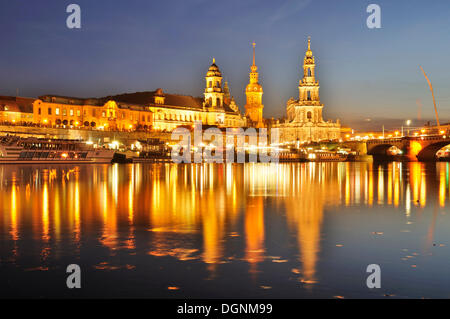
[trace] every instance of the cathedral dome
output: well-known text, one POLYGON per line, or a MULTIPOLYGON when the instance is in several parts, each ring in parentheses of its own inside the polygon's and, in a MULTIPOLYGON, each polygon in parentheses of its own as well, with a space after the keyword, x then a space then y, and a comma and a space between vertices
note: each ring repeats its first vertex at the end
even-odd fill
POLYGON ((222 75, 219 68, 215 63, 215 59, 213 57, 213 62, 211 66, 209 68, 207 72, 206 76, 211 77, 209 76, 221 77, 222 75))

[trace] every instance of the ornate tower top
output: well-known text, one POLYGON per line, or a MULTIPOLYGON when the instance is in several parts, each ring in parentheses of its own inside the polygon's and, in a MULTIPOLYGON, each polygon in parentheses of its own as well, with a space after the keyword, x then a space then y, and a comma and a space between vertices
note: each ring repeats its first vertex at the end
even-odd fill
POLYGON ((308 36, 308 47, 305 54, 303 66, 303 76, 299 83, 299 99, 300 103, 307 105, 321 105, 320 101, 319 92, 319 83, 316 79, 315 68, 316 66, 314 57, 311 48, 311 40, 308 36))
POLYGON ((226 80, 223 87, 224 99, 225 104, 229 104, 231 100, 231 96, 230 91, 228 84, 228 83, 226 80))
POLYGON ((255 61, 255 49, 256 43, 254 42, 252 43, 253 49, 253 63, 251 67, 251 71, 253 72, 257 72, 258 67, 256 66, 255 61))
POLYGON ((251 68, 250 66, 251 72, 249 73, 250 81, 248 86, 247 87, 247 91, 251 83, 254 86, 251 86, 252 90, 256 90, 254 88, 256 87, 261 90, 262 90, 262 87, 259 85, 258 80, 259 75, 257 71, 258 69, 258 68, 255 63, 255 42, 252 43, 253 49, 253 62, 251 68))
POLYGON ((215 58, 213 58, 213 61, 206 74, 205 81, 206 79, 206 85, 204 95, 204 106, 207 106, 215 108, 219 108, 223 107, 224 97, 222 86, 222 76, 221 72, 219 68, 215 63, 215 58))
POLYGON ((229 98, 230 92, 228 82, 229 81, 225 81, 223 88, 223 91, 226 96, 227 94, 229 98))
POLYGON ((315 62, 313 54, 311 48, 311 39, 312 38, 308 37, 308 48, 305 54, 304 63, 305 64, 314 64, 315 62))
POLYGON ((206 76, 209 77, 222 77, 222 75, 218 66, 217 66, 215 62, 215 58, 214 57, 212 63, 207 72, 206 76))

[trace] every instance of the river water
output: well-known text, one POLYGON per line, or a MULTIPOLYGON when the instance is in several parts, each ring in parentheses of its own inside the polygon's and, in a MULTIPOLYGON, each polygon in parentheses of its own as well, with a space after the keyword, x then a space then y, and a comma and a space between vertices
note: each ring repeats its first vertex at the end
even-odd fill
POLYGON ((448 163, 342 163, 235 164, 134 164, 54 166, 0 166, 0 297, 140 297, 163 298, 412 298, 450 297, 450 219, 447 211, 450 196, 448 163), (81 267, 81 289, 68 289, 66 285, 66 267, 75 263, 81 267), (381 270, 381 288, 368 289, 366 282, 369 264, 378 264, 381 270))

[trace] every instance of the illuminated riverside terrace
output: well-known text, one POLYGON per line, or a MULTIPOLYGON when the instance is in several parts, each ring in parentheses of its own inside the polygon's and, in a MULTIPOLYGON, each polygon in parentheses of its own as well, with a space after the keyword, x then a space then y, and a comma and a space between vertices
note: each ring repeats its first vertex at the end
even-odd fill
POLYGON ((446 209, 450 197, 449 163, 396 162, 380 164, 372 163, 329 162, 323 163, 245 164, 202 164, 180 165, 171 164, 0 166, 0 257, 1 297, 155 297, 188 298, 200 297, 251 298, 274 297, 296 298, 323 297, 329 298, 448 297, 450 236, 448 232, 450 217, 446 209), (66 266, 74 263, 80 265, 82 272, 82 289, 66 289, 66 266), (369 289, 366 285, 366 266, 378 263, 382 270, 382 285, 380 289, 369 289))

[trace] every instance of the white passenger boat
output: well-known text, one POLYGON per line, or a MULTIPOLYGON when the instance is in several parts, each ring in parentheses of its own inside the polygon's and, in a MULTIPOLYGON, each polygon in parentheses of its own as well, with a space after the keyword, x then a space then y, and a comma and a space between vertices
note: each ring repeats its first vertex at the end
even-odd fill
POLYGON ((0 138, 0 164, 38 164, 49 163, 56 164, 101 163, 111 163, 114 156, 115 151, 110 149, 96 148, 80 140, 48 139, 37 138, 31 137, 27 138, 23 138, 16 136, 5 136, 0 138))

